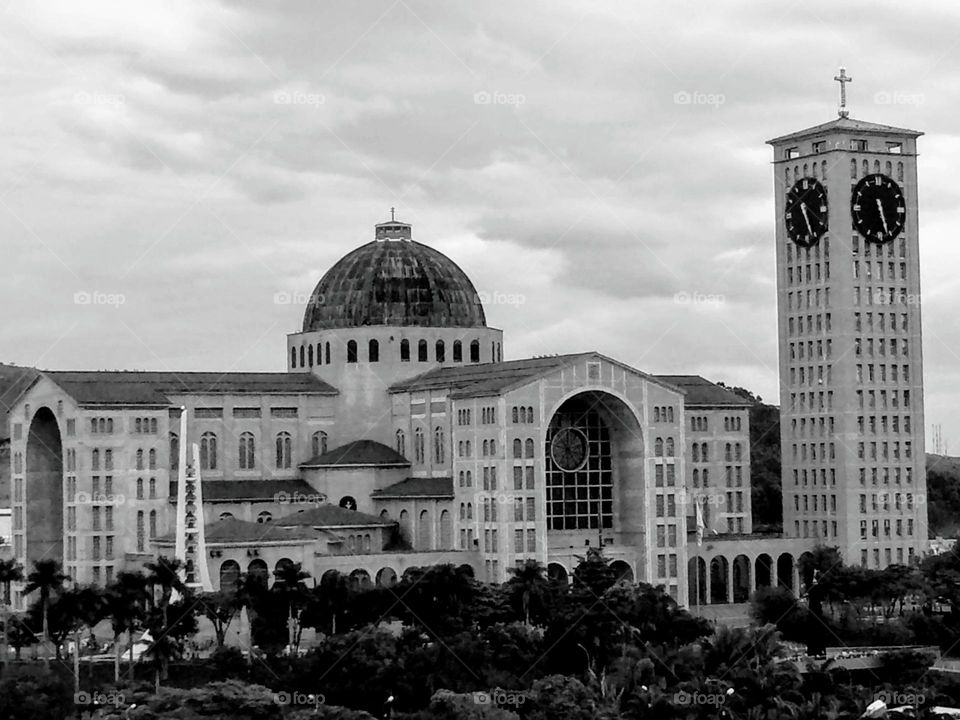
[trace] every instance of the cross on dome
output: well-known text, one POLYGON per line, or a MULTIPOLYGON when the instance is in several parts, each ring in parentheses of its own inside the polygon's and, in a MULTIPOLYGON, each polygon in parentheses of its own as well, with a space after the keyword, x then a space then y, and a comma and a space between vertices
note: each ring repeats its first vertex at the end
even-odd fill
POLYGON ((845 118, 849 116, 849 112, 846 108, 846 90, 845 86, 847 82, 852 82, 853 78, 846 75, 845 67, 839 67, 839 74, 833 78, 840 84, 840 103, 838 111, 838 117, 845 118))

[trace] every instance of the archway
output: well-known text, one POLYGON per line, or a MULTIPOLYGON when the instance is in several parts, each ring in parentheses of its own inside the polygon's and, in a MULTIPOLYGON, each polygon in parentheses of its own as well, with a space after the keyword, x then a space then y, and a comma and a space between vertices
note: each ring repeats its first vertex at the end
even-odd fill
POLYGON ((621 581, 621 580, 632 583, 634 579, 634 574, 630 565, 626 562, 622 560, 615 560, 610 564, 610 568, 614 573, 617 581, 621 581))
POLYGON ((711 604, 723 604, 728 602, 728 577, 729 561, 723 556, 715 556, 710 563, 710 597, 709 599, 711 604))
POLYGON ((789 590, 793 591, 793 566, 794 564, 792 555, 788 553, 783 553, 778 557, 777 566, 778 586, 787 588, 789 590))
POLYGON ((547 567, 547 574, 548 580, 567 586, 569 579, 568 572, 564 566, 558 563, 549 563, 547 567))
POLYGON ((430 518, 430 514, 428 510, 422 510, 419 516, 418 530, 418 538, 415 550, 432 550, 432 530, 430 518))
POLYGON ((405 543, 412 544, 410 513, 405 509, 400 511, 399 522, 399 528, 401 537, 405 543))
POLYGON ((440 534, 439 549, 446 550, 453 548, 453 530, 451 513, 445 509, 441 512, 440 519, 440 534))
POLYGON ((231 559, 223 562, 220 568, 219 586, 220 590, 232 590, 235 588, 240 576, 240 564, 236 561, 231 559))
POLYGON ((384 567, 379 570, 376 575, 376 583, 377 587, 388 588, 395 586, 398 580, 396 572, 391 567, 384 567))
POLYGON ((60 431, 54 414, 48 407, 40 407, 33 418, 27 435, 25 478, 25 510, 24 527, 26 538, 26 556, 28 567, 34 561, 42 559, 55 559, 62 563, 64 559, 63 536, 63 516, 64 512, 62 444, 60 431))
POLYGON ((269 570, 266 562, 261 559, 254 559, 249 563, 247 572, 250 579, 266 589, 269 582, 269 570))
POLYGON ((741 554, 735 557, 732 568, 733 574, 733 603, 743 603, 748 602, 751 591, 751 563, 749 559, 746 555, 741 554))
POLYGON ((351 589, 355 591, 362 591, 370 589, 373 585, 369 573, 363 569, 356 569, 350 573, 349 580, 351 589))
POLYGON ((763 553, 758 556, 755 563, 755 568, 756 588, 767 587, 772 586, 772 572, 773 568, 772 559, 769 554, 763 553))
POLYGON ((545 439, 546 518, 548 530, 580 533, 595 539, 598 531, 618 532, 624 544, 642 544, 645 530, 644 521, 643 493, 635 490, 645 482, 643 431, 631 407, 614 393, 600 390, 589 390, 574 394, 561 402, 552 413, 545 439))
POLYGON ((284 570, 289 568, 293 566, 294 564, 292 560, 288 558, 282 558, 277 561, 275 566, 274 573, 274 583, 276 583, 279 577, 284 570))
POLYGON ((704 558, 700 557, 694 557, 689 559, 688 564, 688 578, 689 606, 699 606, 706 603, 707 595, 707 585, 706 562, 704 558))

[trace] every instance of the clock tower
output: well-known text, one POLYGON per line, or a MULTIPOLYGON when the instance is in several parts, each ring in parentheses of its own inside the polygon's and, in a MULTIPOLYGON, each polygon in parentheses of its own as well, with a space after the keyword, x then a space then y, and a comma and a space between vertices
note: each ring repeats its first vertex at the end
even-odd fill
POLYGON ((783 512, 785 536, 817 539, 827 546, 839 546, 846 563, 878 568, 910 561, 927 550, 927 530, 916 158, 919 132, 850 118, 846 109, 845 84, 851 79, 840 69, 841 103, 838 119, 768 141, 774 150, 783 512))

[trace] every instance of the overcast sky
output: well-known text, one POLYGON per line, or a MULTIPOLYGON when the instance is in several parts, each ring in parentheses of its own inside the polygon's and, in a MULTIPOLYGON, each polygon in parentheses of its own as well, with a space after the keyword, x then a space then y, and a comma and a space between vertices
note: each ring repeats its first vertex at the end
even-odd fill
POLYGON ((283 370, 286 333, 299 330, 308 293, 332 263, 371 237, 394 205, 415 236, 455 259, 486 297, 487 323, 504 329, 506 358, 594 349, 654 373, 692 373, 748 387, 770 401, 778 400, 771 153, 764 140, 836 117, 838 65, 847 65, 852 117, 923 130, 919 170, 927 426, 941 422, 952 449, 960 452, 960 334, 955 307, 960 296, 960 188, 955 167, 960 163, 960 5, 884 3, 480 2, 102 3, 7 2, 0 16, 0 235, 2 242, 0 360, 54 369, 283 370))

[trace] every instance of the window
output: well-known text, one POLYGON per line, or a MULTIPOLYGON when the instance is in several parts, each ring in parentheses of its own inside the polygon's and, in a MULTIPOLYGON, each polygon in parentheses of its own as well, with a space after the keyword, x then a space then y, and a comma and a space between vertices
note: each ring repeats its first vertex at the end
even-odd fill
POLYGON ((157 510, 151 510, 149 517, 149 527, 150 537, 157 537, 157 510))
POLYGON ((94 449, 91 453, 91 470, 100 470, 100 453, 98 449, 94 449))
POLYGON ((290 434, 286 432, 277 433, 276 442, 275 465, 277 469, 290 469, 292 462, 292 439, 290 434))
POLYGON ((142 477, 136 479, 136 498, 141 501, 144 497, 144 482, 142 477))
POLYGON ((414 446, 415 461, 419 464, 423 464, 425 460, 424 455, 424 438, 422 429, 418 427, 415 429, 414 446))
POLYGON ((249 432, 243 432, 239 438, 239 469, 246 470, 251 470, 255 468, 255 442, 253 433, 249 432))
POLYGON ((368 361, 372 363, 379 361, 379 342, 375 339, 370 339, 368 343, 368 361))
POLYGON ((535 446, 534 442, 532 438, 528 438, 525 442, 525 457, 529 459, 534 458, 535 446))
POLYGON ((313 345, 311 344, 308 348, 308 366, 313 368, 314 362, 314 354, 313 345))
POLYGON ((523 444, 520 439, 514 439, 513 444, 513 458, 517 459, 522 458, 523 444))
POLYGON ((444 463, 444 434, 441 426, 436 426, 434 433, 434 462, 439 465, 444 463))
POLYGON ((136 540, 137 552, 145 552, 145 515, 143 511, 138 511, 136 522, 136 540))
POLYGON ((217 470, 217 436, 212 432, 207 431, 201 435, 200 450, 200 459, 201 469, 206 470, 217 470))
POLYGON ((267 523, 272 521, 272 514, 268 511, 263 511, 258 514, 256 521, 259 524, 267 523))
POLYGON ((453 346, 453 362, 462 362, 463 357, 462 348, 462 342, 459 340, 455 340, 453 346))
MULTIPOLYGON (((315 431, 311 437, 311 447, 312 457, 314 457, 325 454, 328 450, 327 443, 328 438, 326 432, 322 431, 315 431)), ((402 450, 398 449, 398 451, 403 455, 402 450)))
POLYGON ((480 346, 479 341, 475 339, 470 344, 470 362, 476 363, 480 362, 480 346))
POLYGON ((149 478, 149 498, 154 500, 157 496, 156 491, 156 478, 149 478))
POLYGON ((138 471, 144 469, 144 453, 143 449, 138 449, 136 452, 136 457, 135 466, 138 471))
POLYGON ((435 356, 436 362, 445 362, 445 346, 443 340, 437 340, 435 347, 435 356))
MULTIPOLYGON (((156 449, 150 448, 148 455, 148 469, 156 469, 157 466, 156 461, 156 449)), ((109 467, 106 469, 111 469, 112 465, 112 459, 109 467)))
POLYGON ((358 363, 358 355, 357 344, 355 340, 349 340, 347 343, 347 356, 346 363, 358 363))
POLYGON ((401 455, 405 457, 406 456, 405 447, 405 434, 403 430, 396 430, 396 451, 401 455))
POLYGON ((418 343, 418 362, 428 362, 428 345, 426 340, 420 340, 418 343))
POLYGON ((408 339, 402 339, 400 345, 400 356, 401 362, 410 362, 410 344, 408 339))

